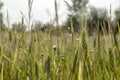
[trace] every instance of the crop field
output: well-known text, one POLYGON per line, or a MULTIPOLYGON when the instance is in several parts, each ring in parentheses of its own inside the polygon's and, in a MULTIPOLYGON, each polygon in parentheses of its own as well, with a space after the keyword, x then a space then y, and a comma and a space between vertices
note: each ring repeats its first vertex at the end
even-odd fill
POLYGON ((47 34, 41 31, 39 32, 28 32, 22 33, 15 31, 13 32, 9 30, 9 31, 0 32, 0 80, 119 80, 120 78, 120 34, 114 36, 113 34, 109 35, 103 35, 97 34, 97 33, 92 36, 88 36, 88 35, 85 29, 83 29, 80 34, 73 33, 73 34, 68 33, 68 34, 61 33, 61 35, 60 36, 50 35, 52 34, 47 34))
MULTIPOLYGON (((20 24, 15 24, 11 27, 9 22, 9 15, 7 12, 7 24, 4 28, 3 25, 2 20, 0 20, 0 80, 120 80, 120 26, 118 22, 119 21, 120 21, 119 11, 116 12, 119 18, 115 18, 114 22, 113 20, 112 22, 111 17, 105 15, 108 15, 106 11, 102 9, 98 10, 94 8, 95 7, 91 7, 91 13, 87 13, 90 17, 86 18, 86 16, 79 16, 76 11, 81 12, 79 9, 85 9, 88 2, 87 0, 85 1, 81 0, 77 0, 75 4, 74 0, 70 0, 72 1, 74 5, 71 6, 68 2, 64 1, 68 7, 68 9, 70 13, 70 10, 72 15, 67 14, 69 15, 68 20, 66 23, 61 26, 59 25, 59 21, 58 10, 57 1, 55 0, 54 4, 55 6, 55 19, 54 21, 56 25, 50 25, 53 23, 45 24, 44 28, 43 25, 39 24, 38 23, 37 27, 32 23, 34 23, 32 17, 32 8, 33 0, 28 0, 28 14, 27 18, 21 11, 22 18, 20 24), (25 19, 27 23, 24 25, 25 19), (73 12, 76 12, 76 15, 73 14, 73 12), (102 12, 100 16, 99 11, 102 12), (82 6, 79 4, 78 3, 82 3, 82 6), (71 10, 75 8, 75 10, 71 11, 71 10), (80 17, 80 21, 76 21, 79 19, 80 17), (28 31, 27 28, 31 28, 28 31), (117 26, 119 28, 116 28, 116 24, 117 26), (94 13, 97 12, 98 11, 98 13, 94 13), (73 7, 72 9, 70 8, 73 7), (34 28, 36 29, 31 29, 34 28)), ((1 7, 3 4, 0 7, 1 10, 1 7)))

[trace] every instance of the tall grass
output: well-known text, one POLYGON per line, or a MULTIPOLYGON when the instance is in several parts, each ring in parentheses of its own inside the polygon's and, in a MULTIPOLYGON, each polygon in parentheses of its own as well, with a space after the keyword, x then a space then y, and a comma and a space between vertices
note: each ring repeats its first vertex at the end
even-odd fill
MULTIPOLYGON (((32 32, 26 32, 22 33, 15 31, 10 31, 0 32, 0 80, 119 80, 120 78, 120 56, 119 58, 120 53, 119 48, 120 50, 120 42, 119 44, 120 38, 120 34, 116 35, 113 33, 110 34, 114 36, 109 36, 105 34, 102 35, 97 31, 90 37, 87 32, 87 26, 85 21, 83 21, 82 26, 81 34, 80 35, 76 35, 73 30, 73 24, 71 20, 71 27, 72 33, 68 33, 73 35, 71 36, 67 36, 63 33, 60 31, 61 36, 55 36, 51 34, 47 35, 44 33, 40 31, 32 32)), ((31 8, 29 8, 29 19, 31 19, 30 14, 31 16, 31 8)), ((31 21, 32 20, 29 20, 29 26, 31 21)), ((31 1, 30 4, 31 6, 31 1)))

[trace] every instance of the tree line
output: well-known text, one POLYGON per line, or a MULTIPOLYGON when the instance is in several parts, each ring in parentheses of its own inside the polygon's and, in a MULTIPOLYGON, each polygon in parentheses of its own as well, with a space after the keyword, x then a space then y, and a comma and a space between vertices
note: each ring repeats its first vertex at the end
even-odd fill
MULTIPOLYGON (((111 28, 109 27, 112 27, 113 28, 115 33, 119 33, 118 32, 120 28, 119 26, 120 22, 120 7, 117 8, 114 13, 115 17, 111 17, 111 6, 110 4, 110 9, 108 12, 107 9, 103 8, 97 8, 93 6, 88 6, 89 0, 70 0, 70 3, 66 1, 65 1, 67 8, 68 13, 67 15, 66 22, 65 20, 64 24, 60 25, 63 31, 67 31, 73 27, 73 31, 77 33, 80 32, 81 29, 83 24, 86 24, 86 28, 87 28, 89 34, 91 35, 95 32, 93 31, 99 30, 99 32, 103 33, 103 29, 104 31, 105 29, 106 33, 110 33, 109 32, 111 28)), ((32 31, 37 31, 41 30, 42 31, 46 31, 46 32, 50 30, 48 29, 53 29, 55 26, 52 22, 46 23, 45 24, 39 21, 35 21, 32 28, 32 31)), ((22 16, 21 22, 17 23, 15 23, 12 25, 12 29, 13 31, 17 31, 22 32, 26 30, 26 25, 24 23, 24 19, 22 16)), ((5 30, 8 28, 4 25, 3 20, 3 16, 1 10, 0 12, 0 30, 4 31, 5 30)), ((3 5, 3 4, 0 0, 0 10, 2 9, 3 5)), ((55 4, 56 5, 57 5, 56 1, 55 4)), ((58 27, 58 22, 57 25, 58 27)), ((57 19, 58 21, 58 18, 57 19)))

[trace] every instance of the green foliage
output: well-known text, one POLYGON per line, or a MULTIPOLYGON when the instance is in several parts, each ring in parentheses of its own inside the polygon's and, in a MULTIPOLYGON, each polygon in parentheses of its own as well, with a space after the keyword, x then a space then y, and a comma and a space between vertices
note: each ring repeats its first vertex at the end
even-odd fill
POLYGON ((74 34, 76 33, 71 33, 74 35, 70 36, 67 36, 63 33, 59 33, 63 35, 56 36, 51 34, 47 34, 40 31, 40 32, 36 31, 32 33, 28 32, 21 33, 17 32, 11 32, 13 31, 7 32, 7 31, 0 35, 0 72, 0 78, 6 80, 16 80, 14 79, 21 80, 50 80, 55 80, 53 79, 62 80, 78 80, 76 79, 83 80, 94 80, 103 79, 108 80, 112 79, 119 80, 120 72, 119 66, 120 66, 119 50, 120 44, 113 44, 117 39, 117 42, 120 38, 120 34, 115 37, 110 36, 106 35, 102 35, 97 32, 96 33, 96 34, 91 37, 88 36, 85 24, 83 24, 83 27, 81 36, 74 34), (75 40, 80 37, 80 40, 75 40), (1 36, 1 35, 2 35, 2 39, 1 36))
POLYGON ((0 31, 1 31, 5 30, 5 26, 3 24, 3 16, 1 12, 2 6, 3 8, 3 2, 2 4, 1 0, 0 1, 0 31))
POLYGON ((69 4, 66 0, 65 2, 67 5, 69 12, 70 10, 70 15, 72 12, 76 14, 79 13, 77 14, 81 13, 82 10, 85 10, 86 6, 88 2, 88 0, 70 0, 70 2, 69 4))
POLYGON ((86 16, 87 8, 86 7, 88 3, 88 0, 70 0, 70 2, 69 4, 66 0, 65 2, 67 5, 68 11, 69 11, 67 19, 65 25, 66 27, 70 27, 71 19, 73 23, 73 28, 75 32, 79 32, 81 25, 80 23, 83 17, 84 18, 86 16))
POLYGON ((3 6, 3 2, 2 4, 1 0, 0 1, 0 8, 1 10, 3 6))
POLYGON ((73 28, 74 32, 79 32, 80 28, 80 25, 78 21, 77 20, 76 16, 73 16, 69 17, 65 25, 66 29, 69 27, 71 28, 71 20, 73 23, 73 28))
POLYGON ((90 14, 87 21, 88 23, 89 36, 90 35, 92 35, 99 27, 99 31, 102 33, 104 33, 104 31, 108 32, 109 30, 109 29, 108 25, 109 27, 108 19, 110 18, 107 17, 108 13, 107 15, 107 10, 102 8, 96 8, 91 6, 90 9, 90 14))
POLYGON ((115 17, 113 22, 115 33, 120 33, 119 28, 120 30, 120 7, 116 9, 115 13, 115 17))
POLYGON ((26 28, 27 27, 23 24, 21 23, 15 24, 17 23, 13 24, 13 31, 21 32, 25 32, 26 28))
POLYGON ((116 9, 115 14, 116 18, 115 16, 115 20, 119 22, 120 24, 120 8, 118 8, 119 9, 116 9))

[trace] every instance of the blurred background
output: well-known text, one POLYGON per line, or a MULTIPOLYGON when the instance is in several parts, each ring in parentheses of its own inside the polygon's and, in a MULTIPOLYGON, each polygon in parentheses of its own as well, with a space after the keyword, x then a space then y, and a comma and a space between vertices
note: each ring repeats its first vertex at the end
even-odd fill
MULTIPOLYGON (((34 0, 33 7, 33 16, 35 20, 39 20, 45 22, 47 22, 53 19, 54 19, 55 12, 54 11, 54 0, 34 0)), ((21 17, 20 11, 21 11, 25 14, 27 15, 27 10, 28 12, 27 5, 27 0, 1 0, 4 4, 2 11, 3 11, 4 15, 4 19, 5 19, 7 14, 7 10, 8 10, 10 18, 10 22, 12 23, 17 22, 21 20, 20 15, 21 17)), ((108 12, 110 8, 110 4, 111 4, 112 14, 114 13, 115 9, 119 7, 120 3, 120 1, 118 0, 89 0, 89 3, 87 4, 88 8, 89 6, 93 6, 97 8, 106 8, 107 10, 108 12)), ((58 1, 59 11, 58 9, 59 15, 59 17, 61 21, 64 21, 67 15, 67 7, 65 2, 64 1, 64 0, 56 0, 58 1)), ((70 0, 66 0, 66 1, 70 3, 71 2, 70 0)))
POLYGON ((16 28, 16 26, 18 27, 19 25, 24 23, 27 28, 31 25, 34 25, 34 28, 38 29, 39 28, 47 28, 45 27, 50 28, 50 26, 54 27, 59 26, 65 30, 67 30, 71 25, 71 21, 72 19, 74 32, 80 32, 81 25, 81 21, 83 21, 83 19, 86 19, 87 23, 88 32, 90 33, 94 32, 95 29, 96 31, 96 23, 98 24, 99 22, 99 28, 102 29, 103 24, 108 31, 108 19, 113 24, 115 32, 119 31, 118 30, 118 25, 120 21, 120 1, 118 0, 49 0, 51 1, 45 0, 33 0, 32 7, 30 14, 30 18, 29 17, 29 10, 28 1, 30 0, 1 0, 1 17, 2 21, 6 26, 10 25, 11 28, 14 27, 16 28), (30 24, 28 19, 31 19, 30 24))

